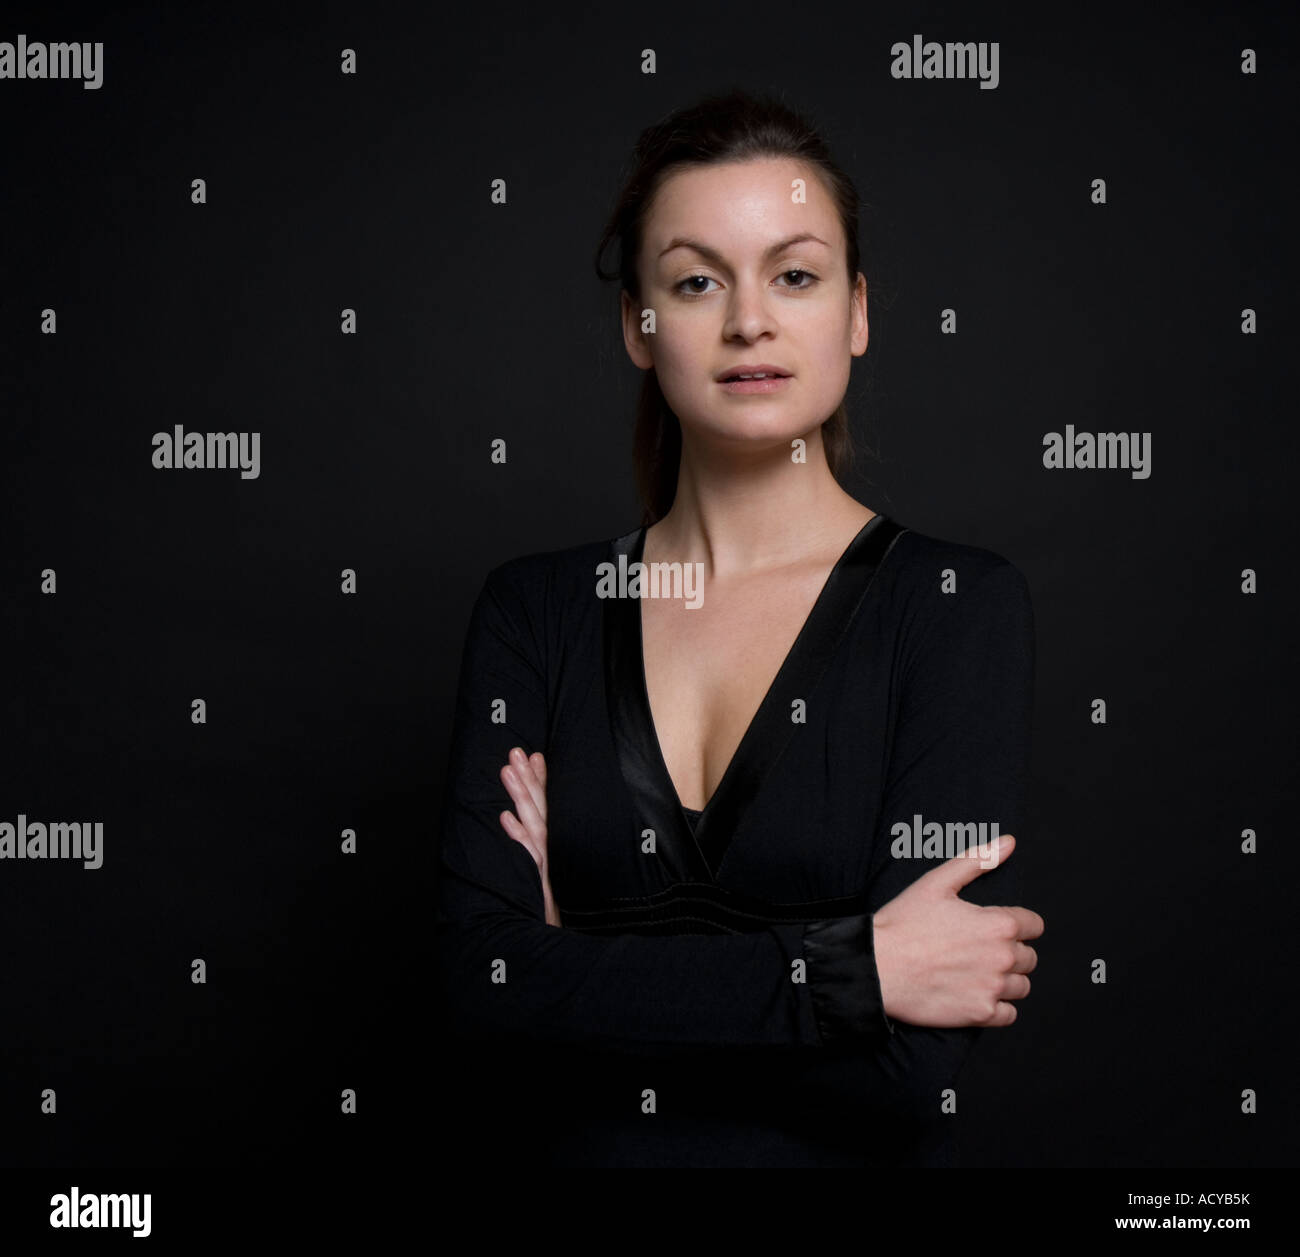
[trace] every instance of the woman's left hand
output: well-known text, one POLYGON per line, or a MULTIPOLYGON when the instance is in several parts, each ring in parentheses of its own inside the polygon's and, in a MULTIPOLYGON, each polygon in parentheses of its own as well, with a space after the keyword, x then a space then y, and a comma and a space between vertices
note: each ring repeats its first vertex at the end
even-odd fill
POLYGON ((516 806, 518 817, 511 811, 500 812, 499 819, 508 836, 522 844, 533 857, 541 876, 546 922, 559 928, 561 922, 549 882, 547 843, 546 766, 541 752, 526 756, 520 747, 511 749, 508 764, 501 769, 501 779, 516 806))

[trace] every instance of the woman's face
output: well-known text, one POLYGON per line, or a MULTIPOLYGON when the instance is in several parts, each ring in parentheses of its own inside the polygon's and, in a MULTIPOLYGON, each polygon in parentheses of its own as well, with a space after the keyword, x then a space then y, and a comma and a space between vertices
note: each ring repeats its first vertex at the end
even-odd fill
POLYGON ((851 357, 865 353, 868 338, 865 279, 860 273, 852 290, 847 280, 844 234, 830 195, 812 169, 792 159, 761 159, 680 169, 664 180, 648 214, 639 266, 642 289, 640 309, 622 294, 624 342, 638 367, 654 367, 663 396, 682 423, 684 441, 704 441, 732 450, 784 446, 821 425, 842 401, 848 385, 851 357), (722 379, 740 366, 764 364, 777 368, 789 377, 776 383, 729 387, 722 379), (655 333, 642 334, 642 307, 655 310, 655 333))

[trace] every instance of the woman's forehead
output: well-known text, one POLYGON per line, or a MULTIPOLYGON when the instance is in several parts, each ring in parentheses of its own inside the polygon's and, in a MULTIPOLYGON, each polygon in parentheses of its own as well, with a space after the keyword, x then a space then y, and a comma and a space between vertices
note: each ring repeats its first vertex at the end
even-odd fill
POLYGON ((767 249, 771 244, 800 234, 814 236, 830 247, 837 247, 841 233, 834 204, 812 167, 791 158, 760 158, 747 161, 693 166, 671 172, 662 182, 645 219, 645 246, 652 261, 677 238, 703 243, 717 251, 767 249))

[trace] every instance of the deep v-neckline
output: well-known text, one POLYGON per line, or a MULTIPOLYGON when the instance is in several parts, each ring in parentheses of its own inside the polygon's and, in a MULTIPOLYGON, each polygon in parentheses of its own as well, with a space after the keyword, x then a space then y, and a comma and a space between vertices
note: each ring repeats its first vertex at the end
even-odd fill
MULTIPOLYGON (((642 599, 637 601, 637 652, 640 660, 641 686, 645 694, 645 713, 674 802, 684 811, 697 816, 696 831, 713 803, 747 739, 759 722, 765 705, 780 686, 798 651, 800 640, 809 630, 837 572, 858 540, 879 515, 875 514, 857 532, 832 565, 811 607, 791 645, 785 654, 734 750, 718 783, 701 809, 687 808, 681 800, 680 793, 672 779, 663 750, 649 697, 648 672, 645 665, 645 643, 644 618, 641 608, 642 599)), ((634 561, 642 561, 647 527, 643 526, 638 539, 634 561)))
MULTIPOLYGON (((605 599, 604 654, 607 705, 620 768, 638 814, 639 829, 654 829, 656 850, 671 872, 683 880, 714 880, 745 810, 792 735, 791 698, 806 698, 820 677, 865 596, 881 560, 903 528, 879 512, 859 530, 832 567, 818 595, 692 830, 663 755, 648 698, 640 600, 630 596, 605 599)), ((644 525, 612 543, 614 564, 624 572, 641 561, 647 529, 644 525)))

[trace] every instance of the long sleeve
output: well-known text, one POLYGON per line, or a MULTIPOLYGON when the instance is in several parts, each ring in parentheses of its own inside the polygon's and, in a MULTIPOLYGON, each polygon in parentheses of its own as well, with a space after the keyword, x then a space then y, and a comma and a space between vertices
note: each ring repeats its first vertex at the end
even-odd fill
MULTIPOLYGON (((463 655, 442 824, 437 906, 440 971, 444 999, 462 1034, 522 1036, 546 1041, 645 1052, 704 1047, 812 1046, 875 1041, 890 1034, 882 1012, 868 916, 804 923, 777 923, 753 932, 726 934, 592 936, 545 923, 540 873, 528 852, 502 830, 498 817, 513 805, 498 775, 512 746, 546 754, 558 668, 548 668, 547 649, 563 630, 548 620, 550 585, 528 560, 514 560, 490 572, 472 612, 463 655)), ((552 809, 550 846, 562 842, 552 809)))
MULTIPOLYGON (((885 795, 874 845, 869 900, 873 912, 947 857, 895 858, 893 826, 903 821, 914 833, 917 816, 925 824, 996 824, 999 833, 1015 833, 1018 847, 1007 862, 981 873, 959 893, 972 903, 1014 905, 1019 901, 1019 869, 1027 845, 1023 827, 1027 788, 1035 654, 1033 613, 1025 577, 1011 564, 1004 561, 981 574, 972 574, 966 590, 946 597, 953 603, 925 633, 906 662, 885 795)), ((876 1063, 898 1084, 897 1103, 916 1106, 914 1117, 938 1114, 940 1090, 951 1085, 982 1030, 977 1028, 938 1029, 893 1022, 894 1035, 880 1046, 876 1063)))

